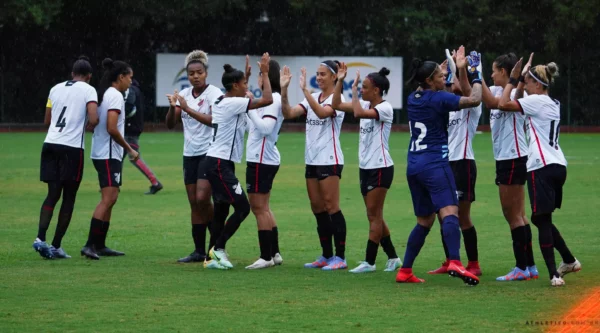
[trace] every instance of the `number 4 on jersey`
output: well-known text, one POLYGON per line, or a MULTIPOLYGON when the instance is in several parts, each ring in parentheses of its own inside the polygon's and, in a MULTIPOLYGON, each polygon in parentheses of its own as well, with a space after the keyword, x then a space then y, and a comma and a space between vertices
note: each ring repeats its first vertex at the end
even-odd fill
MULTIPOLYGON (((425 124, 424 124, 420 122, 415 122, 414 125, 415 128, 420 130, 420 134, 419 135, 415 141, 411 141, 410 150, 411 151, 419 151, 425 149, 427 149, 427 144, 421 145, 421 143, 426 136, 427 132, 427 128, 426 128, 425 124)), ((409 122, 409 128, 412 138, 412 127, 409 122)))
POLYGON ((59 127, 60 128, 59 132, 62 132, 63 129, 66 125, 66 118, 64 118, 64 115, 66 111, 67 107, 65 105, 62 110, 60 114, 56 124, 55 123, 55 127, 59 127))

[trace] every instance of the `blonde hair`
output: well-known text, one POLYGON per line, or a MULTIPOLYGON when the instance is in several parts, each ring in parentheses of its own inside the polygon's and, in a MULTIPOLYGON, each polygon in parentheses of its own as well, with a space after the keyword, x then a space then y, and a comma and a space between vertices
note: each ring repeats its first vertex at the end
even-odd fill
POLYGON ((550 84, 554 83, 554 78, 559 76, 559 69, 556 63, 551 62, 546 65, 538 65, 530 69, 530 74, 533 74, 534 78, 535 79, 542 84, 546 89, 550 84))
POLYGON ((208 67, 208 54, 205 52, 201 50, 194 50, 187 55, 185 59, 185 63, 186 69, 189 64, 194 62, 198 62, 202 63, 206 70, 208 67))

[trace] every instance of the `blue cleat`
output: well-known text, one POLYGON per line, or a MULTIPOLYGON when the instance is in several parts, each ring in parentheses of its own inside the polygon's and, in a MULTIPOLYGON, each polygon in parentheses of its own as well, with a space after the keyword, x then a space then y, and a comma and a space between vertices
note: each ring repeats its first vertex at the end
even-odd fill
POLYGON ((513 270, 506 275, 497 278, 496 281, 521 281, 530 280, 530 273, 528 269, 522 270, 517 267, 516 266, 513 270))
POLYGON ((320 256, 313 262, 304 264, 304 268, 322 268, 328 265, 329 261, 333 258, 328 259, 322 256, 320 256))
POLYGON ((334 256, 333 258, 329 260, 328 265, 322 268, 322 270, 326 271, 330 271, 342 269, 346 269, 347 265, 346 260, 341 258, 337 256, 334 256))
POLYGON ((534 265, 532 266, 527 267, 528 272, 529 270, 530 279, 538 279, 539 277, 539 273, 537 267, 534 265))
POLYGON ((54 256, 49 245, 46 242, 42 241, 38 238, 37 237, 33 244, 33 249, 39 253, 41 257, 48 259, 54 259, 54 256))

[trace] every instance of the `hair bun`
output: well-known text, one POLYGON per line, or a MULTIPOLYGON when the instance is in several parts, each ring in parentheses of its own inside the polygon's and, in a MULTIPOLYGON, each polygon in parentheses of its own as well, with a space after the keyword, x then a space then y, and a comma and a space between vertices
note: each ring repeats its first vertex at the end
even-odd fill
POLYGON ((234 69, 230 64, 225 64, 223 67, 226 73, 231 73, 235 71, 235 67, 234 69))
POLYGON ((385 67, 382 67, 379 71, 378 73, 383 76, 386 76, 390 74, 390 70, 385 67))
POLYGON ((89 62, 90 60, 87 56, 83 55, 82 55, 78 57, 78 60, 84 60, 89 62))
POLYGON ((106 58, 102 61, 102 65, 104 69, 110 69, 114 67, 114 62, 113 60, 109 58, 106 58))
POLYGON ((547 64, 546 67, 551 77, 555 77, 559 76, 559 69, 556 63, 552 62, 551 62, 547 64))

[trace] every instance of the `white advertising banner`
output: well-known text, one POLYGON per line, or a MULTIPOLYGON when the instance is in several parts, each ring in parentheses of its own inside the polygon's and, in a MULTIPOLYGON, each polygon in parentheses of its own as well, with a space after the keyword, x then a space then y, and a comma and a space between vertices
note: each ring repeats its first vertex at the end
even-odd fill
MULTIPOLYGON (((351 87, 355 78, 356 69, 360 70, 362 80, 368 74, 372 72, 378 72, 380 68, 387 67, 390 71, 388 78, 390 82, 390 91, 384 98, 396 109, 402 109, 403 91, 403 57, 324 57, 302 56, 273 56, 272 59, 277 60, 282 68, 286 64, 290 69, 293 76, 289 88, 289 99, 292 106, 301 102, 304 97, 299 85, 300 69, 305 66, 307 70, 309 90, 318 91, 316 80, 316 71, 321 62, 329 59, 346 62, 349 71, 344 83, 344 94, 347 99, 352 99, 351 87)), ((179 91, 190 86, 184 64, 186 54, 157 54, 156 89, 156 107, 168 107, 169 105, 166 94, 171 93, 175 90, 179 91)), ((245 65, 245 56, 221 55, 209 55, 209 65, 207 83, 214 85, 224 90, 221 81, 223 70, 223 65, 229 64, 238 69, 244 71, 245 65)), ((252 66, 252 76, 249 83, 249 89, 257 98, 262 94, 257 85, 257 75, 259 71, 257 63, 261 56, 250 56, 250 62, 252 66)))

